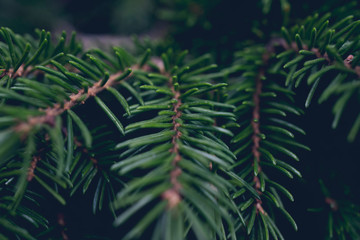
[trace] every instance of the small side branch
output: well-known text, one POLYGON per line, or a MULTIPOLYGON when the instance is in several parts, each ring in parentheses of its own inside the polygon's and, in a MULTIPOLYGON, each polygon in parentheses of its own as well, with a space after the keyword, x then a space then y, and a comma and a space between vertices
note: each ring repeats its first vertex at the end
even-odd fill
MULTIPOLYGON (((102 79, 89 88, 88 89, 87 93, 85 93, 85 89, 81 89, 76 93, 72 94, 68 97, 71 99, 66 101, 62 104, 55 104, 53 107, 45 109, 41 109, 45 114, 41 116, 37 116, 28 118, 27 120, 16 125, 14 128, 15 131, 22 134, 24 139, 32 129, 37 125, 47 124, 53 126, 55 121, 55 117, 61 115, 65 111, 70 109, 79 104, 84 104, 87 99, 91 97, 95 96, 100 92, 106 89, 119 83, 120 82, 115 80, 123 73, 118 71, 118 73, 111 75, 105 85, 101 85, 102 79)), ((132 74, 123 79, 123 81, 129 78, 132 74)))
POLYGON ((97 159, 93 157, 89 154, 89 151, 75 136, 74 141, 75 145, 81 150, 86 157, 87 158, 91 161, 95 168, 100 169, 101 169, 99 165, 99 163, 98 159, 97 159))
POLYGON ((15 78, 25 76, 29 74, 31 72, 32 68, 30 66, 26 68, 24 67, 26 66, 22 65, 15 71, 15 73, 13 68, 7 69, 0 69, 0 71, 2 71, 0 75, 0 78, 5 77, 3 76, 7 75, 11 78, 15 78))
POLYGON ((32 179, 33 179, 35 175, 34 172, 36 168, 37 164, 41 159, 40 156, 33 156, 32 161, 31 160, 30 166, 28 170, 27 179, 28 182, 32 181, 32 179))
MULTIPOLYGON (((274 49, 274 45, 278 45, 282 46, 285 50, 289 50, 291 49, 297 52, 300 50, 295 42, 293 42, 289 45, 283 38, 274 38, 270 43, 268 46, 268 50, 272 51, 270 52, 275 52, 274 49)), ((306 50, 313 52, 317 58, 324 58, 327 62, 330 65, 334 65, 335 61, 330 59, 329 55, 325 52, 326 53, 321 53, 320 49, 314 47, 310 49, 307 45, 303 44, 302 47, 305 51, 306 50)), ((349 54, 343 61, 344 66, 350 70, 354 71, 354 72, 360 79, 360 66, 355 66, 354 68, 351 64, 351 63, 354 57, 352 54, 349 54)))

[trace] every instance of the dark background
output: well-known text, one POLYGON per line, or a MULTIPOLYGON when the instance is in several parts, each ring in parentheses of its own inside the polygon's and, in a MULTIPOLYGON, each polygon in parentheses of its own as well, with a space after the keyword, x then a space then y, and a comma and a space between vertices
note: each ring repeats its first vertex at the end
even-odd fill
MULTIPOLYGON (((231 62, 234 51, 250 41, 259 42, 266 42, 274 31, 278 31, 282 25, 291 26, 316 11, 321 13, 338 10, 351 0, 319 0, 315 1, 307 0, 300 1, 290 0, 258 0, 248 1, 226 0, 106 0, 97 1, 77 0, 0 0, 0 25, 9 27, 19 33, 33 33, 35 28, 44 29, 58 34, 63 30, 76 30, 82 39, 104 38, 108 40, 118 39, 119 43, 135 34, 142 37, 149 36, 154 39, 160 39, 169 46, 190 50, 193 55, 208 52, 212 52, 216 58, 218 64, 231 62), (271 3, 267 9, 264 5, 265 1, 271 3), (281 2, 289 2, 287 6, 281 5, 281 2)), ((353 9, 348 14, 358 14, 358 9, 353 9)))
MULTIPOLYGON (((334 20, 341 19, 342 15, 338 10, 351 1, 337 0, 317 0, 289 1, 290 7, 285 15, 279 0, 273 0, 269 10, 264 9, 263 1, 219 0, 106 0, 96 1, 80 0, 76 1, 66 0, 0 0, 0 25, 10 27, 14 32, 23 34, 27 33, 32 34, 35 28, 46 29, 58 35, 63 30, 71 31, 76 30, 86 46, 106 47, 98 43, 127 44, 131 46, 131 36, 136 35, 142 38, 149 37, 157 43, 159 52, 167 47, 189 49, 191 54, 195 56, 208 52, 212 53, 216 62, 224 68, 232 62, 234 52, 247 44, 259 43, 265 44, 274 32, 279 31, 282 25, 290 26, 316 11, 321 14, 330 11, 335 13, 334 20)), ((326 207, 318 181, 322 178, 334 198, 350 200, 359 204, 359 192, 356 174, 358 173, 359 139, 352 143, 346 142, 346 136, 358 112, 359 106, 352 104, 348 105, 337 129, 331 129, 332 118, 331 109, 334 102, 330 101, 320 106, 314 102, 304 116, 293 118, 290 122, 296 123, 308 133, 299 140, 311 148, 312 152, 298 152, 301 162, 295 164, 303 175, 303 179, 288 180, 282 181, 295 196, 295 203, 285 202, 290 213, 294 216, 299 228, 298 232, 293 231, 289 223, 280 217, 279 225, 286 239, 324 239, 327 222, 325 212, 315 213, 307 211, 308 208, 326 207)), ((111 218, 106 211, 95 216, 91 212, 91 202, 85 200, 91 198, 93 193, 88 196, 76 195, 66 208, 57 207, 55 211, 52 204, 44 208, 45 211, 63 213, 67 222, 67 230, 72 239, 84 239, 86 235, 92 235, 87 239, 95 239, 94 235, 106 236, 110 239, 118 239, 123 229, 112 229, 111 218)), ((298 90, 297 100, 299 105, 303 106, 309 89, 304 85, 298 90)), ((359 7, 354 7, 351 13, 359 17, 359 7)), ((56 222, 57 216, 53 215, 53 221, 56 222)))

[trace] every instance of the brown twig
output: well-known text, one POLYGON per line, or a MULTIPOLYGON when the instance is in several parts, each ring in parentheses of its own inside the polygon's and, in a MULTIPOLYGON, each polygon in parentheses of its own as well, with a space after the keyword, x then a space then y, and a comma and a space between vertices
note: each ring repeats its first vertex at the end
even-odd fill
MULTIPOLYGON (((275 42, 270 42, 262 56, 262 66, 260 66, 258 73, 255 79, 255 90, 253 94, 253 102, 254 106, 253 108, 251 125, 253 130, 252 141, 253 145, 252 146, 252 153, 258 166, 258 170, 257 175, 254 174, 253 182, 255 183, 254 188, 260 196, 262 193, 261 188, 261 184, 258 175, 262 170, 261 167, 261 160, 260 143, 261 139, 260 122, 261 115, 260 114, 260 94, 261 96, 263 86, 262 79, 265 75, 266 67, 271 54, 274 50, 273 46, 275 42)), ((264 215, 267 214, 262 206, 262 202, 260 199, 256 199, 255 206, 257 211, 264 215)))
MULTIPOLYGON (((251 125, 253 130, 252 143, 253 141, 252 152, 254 157, 257 162, 258 166, 258 173, 262 172, 261 171, 261 167, 260 163, 261 159, 261 154, 259 150, 261 138, 260 137, 261 132, 260 129, 260 95, 262 92, 262 77, 264 76, 265 72, 265 71, 264 67, 261 67, 257 76, 255 80, 255 91, 253 95, 254 108, 253 109, 251 125)), ((262 192, 260 191, 261 185, 260 186, 260 181, 257 175, 254 175, 255 190, 257 191, 260 196, 262 192)), ((257 212, 261 212, 262 214, 266 214, 262 206, 262 202, 260 199, 256 199, 256 203, 255 204, 257 211, 257 212)), ((267 60, 264 56, 263 61, 267 60)))
POLYGON ((181 137, 181 133, 179 130, 180 125, 177 121, 181 116, 183 112, 179 109, 182 104, 180 97, 180 91, 174 88, 173 79, 169 74, 168 75, 165 71, 163 63, 160 59, 154 59, 156 64, 159 68, 161 72, 169 77, 169 85, 171 90, 174 95, 173 99, 176 101, 173 105, 173 110, 175 113, 172 118, 173 130, 175 133, 172 138, 172 143, 173 147, 169 151, 175 154, 172 164, 174 167, 170 174, 170 181, 173 187, 169 189, 162 193, 162 198, 168 201, 168 208, 172 208, 176 206, 180 203, 181 199, 180 188, 181 190, 181 185, 178 180, 178 176, 183 172, 178 166, 178 162, 181 161, 181 156, 179 150, 179 146, 177 140, 181 137))
POLYGON ((3 76, 7 75, 11 78, 15 78, 24 76, 30 73, 33 68, 31 66, 25 67, 23 63, 16 71, 16 72, 13 71, 15 70, 11 68, 9 69, 0 69, 0 71, 2 71, 1 75, 0 73, 0 78, 5 77, 3 76))
POLYGON ((29 169, 28 168, 27 181, 29 182, 33 179, 35 175, 34 172, 38 162, 39 161, 41 160, 40 156, 33 156, 32 161, 31 161, 29 169))
MULTIPOLYGON (((15 132, 20 133, 23 140, 27 137, 28 133, 36 126, 39 125, 46 124, 52 127, 55 125, 55 117, 58 116, 68 109, 70 109, 80 103, 84 104, 87 99, 93 96, 95 96, 100 92, 107 88, 117 84, 119 82, 115 80, 123 73, 118 71, 118 73, 111 75, 105 85, 101 86, 101 80, 97 82, 91 87, 88 90, 84 98, 83 96, 85 91, 84 89, 79 90, 78 93, 70 95, 70 100, 64 102, 63 107, 59 104, 55 104, 53 108, 42 109, 43 112, 45 112, 45 115, 39 116, 34 116, 29 118, 25 121, 18 123, 14 128, 15 132), (78 100, 81 98, 81 101, 78 100)), ((41 160, 39 153, 33 157, 33 159, 30 164, 28 171, 27 177, 27 181, 31 181, 34 177, 34 172, 36 168, 38 161, 41 160)), ((98 166, 98 161, 94 158, 89 156, 90 159, 97 168, 98 166)), ((128 75, 126 79, 132 75, 128 75)), ((82 150, 87 151, 87 148, 82 150)))
POLYGON ((175 133, 172 138, 172 142, 173 146, 169 151, 175 154, 175 156, 172 162, 174 168, 170 174, 170 180, 172 184, 172 188, 165 191, 161 196, 168 201, 168 208, 172 208, 178 205, 181 200, 181 195, 180 193, 181 185, 178 180, 178 176, 183 172, 178 166, 178 162, 181 160, 181 156, 179 152, 179 147, 177 141, 181 136, 181 132, 179 130, 180 124, 176 121, 182 116, 182 111, 179 109, 182 104, 180 97, 180 91, 176 90, 173 84, 173 80, 171 77, 169 83, 172 93, 174 94, 174 98, 175 102, 173 106, 173 110, 175 114, 172 118, 173 130, 175 133))
POLYGON ((27 181, 30 182, 35 177, 35 173, 34 173, 39 161, 43 158, 48 148, 48 146, 50 143, 50 136, 46 133, 44 137, 45 142, 45 146, 41 147, 32 158, 32 160, 28 169, 27 177, 27 181))
MULTIPOLYGON (((84 89, 80 89, 77 93, 72 94, 69 96, 70 100, 65 101, 62 105, 58 103, 53 106, 46 109, 40 109, 46 114, 39 116, 34 116, 29 118, 25 121, 18 124, 14 127, 14 130, 19 133, 22 134, 22 138, 25 138, 28 134, 34 127, 38 125, 47 124, 53 126, 55 121, 55 117, 61 115, 65 111, 70 109, 75 106, 79 104, 84 104, 87 99, 91 97, 95 96, 100 92, 118 83, 119 82, 115 80, 123 73, 121 72, 117 72, 109 77, 109 78, 105 85, 101 86, 102 79, 89 88, 86 94, 84 89)), ((130 78, 131 74, 124 79, 124 80, 130 78)))
MULTIPOLYGON (((282 46, 285 50, 289 50, 291 49, 297 52, 300 50, 295 42, 293 42, 289 44, 282 38, 274 38, 274 39, 270 41, 269 48, 268 47, 269 52, 275 52, 273 48, 274 45, 278 45, 282 46)), ((331 60, 326 52, 322 54, 320 50, 320 49, 314 47, 310 49, 307 45, 303 44, 302 47, 305 51, 306 50, 313 52, 317 58, 325 58, 329 65, 333 65, 335 61, 331 60)), ((360 66, 354 66, 356 67, 351 66, 351 63, 354 57, 351 53, 343 61, 344 66, 349 69, 353 71, 360 79, 360 66)))

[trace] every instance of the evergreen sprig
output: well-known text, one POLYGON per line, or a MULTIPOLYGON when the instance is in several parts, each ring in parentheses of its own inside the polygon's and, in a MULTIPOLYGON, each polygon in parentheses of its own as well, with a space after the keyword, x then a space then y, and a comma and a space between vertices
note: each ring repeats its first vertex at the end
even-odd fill
MULTIPOLYGON (((216 125, 217 121, 235 120, 235 115, 231 113, 232 105, 217 102, 227 84, 214 82, 205 73, 214 69, 217 65, 209 64, 210 56, 206 55, 183 64, 184 54, 174 54, 170 51, 161 55, 161 59, 151 58, 149 49, 138 60, 123 49, 114 47, 112 56, 95 49, 78 55, 77 49, 68 53, 62 37, 56 47, 48 47, 52 52, 48 61, 39 61, 40 49, 45 47, 41 43, 29 65, 21 63, 21 73, 16 74, 15 66, 20 65, 14 57, 15 48, 25 56, 29 48, 11 44, 8 36, 9 30, 3 28, 8 54, 2 58, 5 67, 2 72, 1 145, 1 168, 4 172, 2 181, 7 187, 2 189, 11 200, 6 208, 13 213, 21 208, 27 191, 34 188, 34 180, 43 190, 39 193, 45 197, 50 195, 63 205, 80 189, 85 194, 91 184, 96 185, 93 203, 93 212, 103 208, 104 199, 112 203, 110 207, 116 217, 115 226, 120 225, 148 203, 153 207, 142 220, 124 238, 139 236, 155 218, 159 220, 153 233, 153 237, 177 239, 190 234, 205 239, 217 236, 224 239, 230 234, 232 239, 236 239, 232 216, 237 215, 242 218, 228 192, 232 186, 223 175, 235 175, 228 170, 236 157, 219 137, 233 135, 230 130, 216 125), (98 126, 93 129, 85 119, 91 115, 80 113, 81 105, 86 105, 92 100, 97 106, 97 111, 102 112, 118 131, 117 138, 100 131, 98 126), (120 112, 110 105, 108 98, 112 98, 123 108, 120 112), (138 175, 137 170, 147 175, 146 181, 138 175), (117 145, 115 139, 122 139, 117 145), (105 149, 102 141, 107 141, 105 149), (125 205, 127 209, 119 212, 125 205)), ((32 239, 31 234, 19 227, 11 228, 14 235, 32 239)), ((2 227, 9 231, 5 217, 2 227)), ((46 42, 46 38, 41 35, 38 41, 46 42)), ((45 219, 42 227, 47 228, 45 219)), ((43 235, 40 230, 38 237, 43 235)))
POLYGON ((353 203, 348 200, 340 199, 336 199, 331 195, 333 195, 325 185, 323 180, 319 179, 319 186, 325 199, 325 200, 321 207, 308 209, 311 212, 318 214, 322 214, 324 217, 323 221, 326 222, 326 228, 324 229, 325 233, 326 239, 356 239, 359 235, 360 230, 359 227, 359 206, 353 203))
MULTIPOLYGON (((79 52, 79 45, 74 41, 75 34, 67 47, 64 42, 65 36, 64 32, 57 45, 46 47, 47 39, 51 35, 41 31, 38 45, 34 39, 27 43, 25 38, 14 34, 8 29, 2 27, 2 34, 7 43, 4 47, 2 58, 3 65, 1 95, 1 148, 0 152, 2 177, 2 189, 8 205, 3 207, 13 214, 22 206, 23 199, 27 198, 26 189, 34 187, 33 180, 63 205, 67 203, 65 193, 69 188, 71 197, 81 185, 84 194, 94 178, 98 178, 98 188, 95 194, 93 211, 102 208, 105 188, 110 201, 114 195, 111 183, 117 177, 109 178, 109 163, 102 165, 104 157, 111 163, 109 155, 100 153, 105 149, 99 149, 99 140, 95 141, 99 133, 89 129, 84 120, 79 117, 74 108, 85 103, 89 98, 94 98, 100 107, 119 130, 123 132, 122 124, 102 100, 95 95, 107 90, 119 100, 122 106, 128 111, 128 104, 124 97, 113 86, 121 84, 130 77, 131 69, 121 70, 129 65, 128 57, 124 52, 119 55, 114 51, 114 59, 118 56, 124 59, 123 66, 116 62, 111 66, 107 63, 108 59, 103 60, 87 55, 83 58, 74 56, 79 52), (33 55, 28 56, 30 44, 39 46, 33 55), (19 60, 15 57, 21 53, 23 57, 19 60), (100 160, 96 160, 99 154, 102 155, 100 160), (94 65, 100 70, 95 70, 94 65)), ((19 236, 33 239, 23 228, 15 226, 11 229, 4 217, 3 227, 19 236)), ((38 216, 28 215, 27 220, 36 223, 38 216)), ((47 221, 42 221, 42 225, 46 228, 47 221)), ((128 89, 133 89, 130 83, 126 85, 128 89)))
POLYGON ((218 172, 225 171, 233 163, 235 157, 226 145, 216 136, 233 135, 229 130, 216 126, 216 118, 235 118, 231 112, 216 111, 217 107, 215 102, 203 100, 199 98, 205 94, 214 94, 226 86, 226 84, 208 82, 206 79, 192 80, 196 75, 214 67, 205 65, 209 57, 201 57, 192 61, 185 65, 174 65, 181 63, 175 54, 164 53, 162 57, 162 62, 157 64, 161 72, 148 75, 150 82, 141 85, 144 104, 131 106, 133 119, 137 117, 140 121, 135 120, 125 128, 125 135, 130 134, 136 136, 118 144, 114 149, 123 151, 118 162, 112 165, 111 169, 121 176, 125 176, 131 179, 123 190, 119 192, 113 204, 115 209, 127 207, 114 221, 117 226, 132 218, 136 218, 137 214, 145 215, 139 223, 126 235, 125 240, 140 236, 150 223, 154 229, 152 235, 154 239, 180 239, 193 234, 199 239, 210 239, 216 236, 224 240, 228 231, 235 240, 235 234, 231 212, 237 213, 228 191, 231 186, 218 172), (143 210, 148 205, 152 205, 151 210, 143 210))
MULTIPOLYGON (((348 16, 333 24, 330 24, 330 14, 326 14, 320 18, 318 14, 308 18, 300 27, 296 26, 289 30, 282 28, 283 37, 287 40, 281 42, 285 51, 278 54, 279 61, 284 64, 284 68, 287 73, 286 85, 297 88, 301 83, 303 79, 307 79, 307 84, 311 87, 304 106, 309 106, 317 90, 321 84, 326 86, 319 95, 318 102, 321 103, 330 98, 336 97, 336 102, 333 107, 332 111, 335 116, 332 126, 334 129, 338 126, 341 116, 349 102, 356 98, 358 81, 360 75, 359 58, 359 37, 358 37, 360 21, 354 21, 352 16, 348 16)), ((358 132, 360 124, 360 118, 358 116, 349 132, 348 141, 354 141, 358 132)))
POLYGON ((295 201, 292 195, 281 183, 271 178, 272 172, 280 173, 290 178, 294 176, 301 177, 300 172, 293 167, 291 161, 300 161, 292 149, 296 148, 309 149, 294 139, 296 132, 304 134, 303 130, 288 121, 285 117, 289 114, 301 115, 303 111, 294 105, 293 92, 278 85, 274 79, 279 77, 278 73, 271 70, 273 65, 271 47, 267 49, 261 46, 254 46, 237 53, 238 60, 234 63, 239 66, 240 75, 234 78, 229 97, 228 103, 236 105, 234 111, 239 125, 231 142, 233 150, 237 157, 237 162, 231 167, 238 177, 244 179, 252 187, 251 191, 241 186, 233 193, 233 197, 237 203, 239 208, 244 214, 246 222, 246 231, 252 239, 284 239, 274 219, 274 210, 283 213, 296 230, 297 226, 291 215, 284 208, 281 195, 286 197, 290 200, 295 201))

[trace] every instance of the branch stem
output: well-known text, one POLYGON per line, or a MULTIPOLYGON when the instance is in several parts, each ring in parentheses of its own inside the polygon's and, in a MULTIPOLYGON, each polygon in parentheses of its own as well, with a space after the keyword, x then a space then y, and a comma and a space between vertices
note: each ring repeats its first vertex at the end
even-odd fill
POLYGON ((172 118, 173 130, 175 133, 172 138, 172 147, 169 151, 175 154, 172 163, 174 167, 170 174, 170 180, 173 187, 163 192, 162 197, 168 201, 168 208, 173 208, 179 204, 181 200, 181 195, 180 191, 182 186, 178 180, 178 176, 181 175, 182 171, 178 165, 178 163, 182 158, 179 152, 179 146, 177 140, 181 137, 181 133, 179 129, 180 125, 178 121, 182 114, 180 108, 182 104, 180 96, 181 96, 180 91, 175 89, 173 82, 173 78, 170 77, 169 84, 171 90, 174 96, 175 102, 173 106, 173 110, 175 113, 172 118))
MULTIPOLYGON (((21 122, 14 127, 14 130, 22 135, 22 139, 25 139, 26 137, 33 128, 38 125, 47 124, 53 126, 55 121, 55 117, 60 115, 64 112, 80 104, 84 104, 86 100, 91 97, 95 96, 100 92, 112 86, 119 84, 120 81, 115 80, 124 72, 120 71, 112 75, 111 75, 105 85, 101 85, 102 80, 100 80, 93 85, 94 86, 89 87, 87 93, 85 93, 85 89, 81 89, 76 93, 74 93, 69 96, 70 100, 65 101, 63 104, 56 103, 53 107, 49 107, 46 109, 39 109, 45 113, 44 115, 38 116, 29 117, 26 121, 21 122)), ((131 74, 125 78, 122 81, 128 80, 131 74)))

